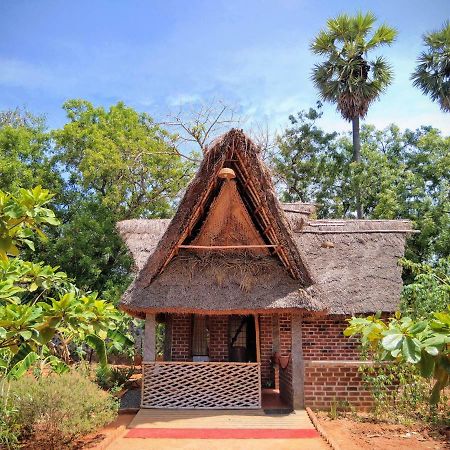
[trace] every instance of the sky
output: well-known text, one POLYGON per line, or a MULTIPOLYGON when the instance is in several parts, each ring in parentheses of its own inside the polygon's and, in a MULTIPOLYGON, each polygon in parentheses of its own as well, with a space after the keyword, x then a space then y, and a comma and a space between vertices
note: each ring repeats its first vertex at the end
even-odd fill
MULTIPOLYGON (((318 95, 310 79, 312 66, 321 59, 311 54, 309 48, 312 39, 325 24, 327 19, 343 12, 373 11, 379 20, 397 28, 399 35, 394 44, 375 53, 385 55, 394 67, 395 80, 378 102, 371 107, 365 121, 382 128, 394 122, 403 128, 415 128, 421 125, 432 125, 450 135, 450 115, 440 112, 438 105, 412 86, 409 78, 422 47, 421 37, 424 32, 437 29, 450 17, 450 0, 368 0, 364 1, 308 0, 215 0, 165 1, 109 0, 72 1, 42 0, 0 0, 0 110, 21 107, 46 116, 50 128, 61 127, 66 120, 62 105, 69 98, 82 98, 107 107, 121 100, 139 111, 145 111, 160 122, 180 109, 196 109, 201 104, 220 101, 232 106, 243 119, 242 128, 266 125, 273 131, 280 131, 288 125, 288 115, 315 105, 318 95)), ((350 125, 341 118, 333 105, 325 105, 321 126, 328 130, 350 130, 350 125)))

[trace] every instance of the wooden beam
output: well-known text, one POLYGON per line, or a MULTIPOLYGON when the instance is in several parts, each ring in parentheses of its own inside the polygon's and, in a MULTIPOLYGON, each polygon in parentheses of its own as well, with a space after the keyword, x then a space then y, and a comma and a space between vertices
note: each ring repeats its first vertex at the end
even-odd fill
POLYGON ((298 231, 298 233, 305 234, 362 234, 377 233, 381 233, 386 234, 384 233, 410 234, 416 234, 421 232, 418 230, 394 229, 370 229, 368 230, 346 230, 348 231, 342 230, 304 230, 298 231))
POLYGON ((278 247, 275 245, 219 245, 215 246, 201 245, 179 245, 178 248, 191 249, 209 249, 213 250, 218 249, 218 250, 223 249, 241 249, 262 248, 271 248, 278 247))

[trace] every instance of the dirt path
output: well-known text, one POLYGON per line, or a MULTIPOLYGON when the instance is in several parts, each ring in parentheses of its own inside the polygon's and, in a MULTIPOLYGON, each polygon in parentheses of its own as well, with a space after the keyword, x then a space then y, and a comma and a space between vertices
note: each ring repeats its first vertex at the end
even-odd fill
POLYGON ((429 431, 415 427, 407 427, 399 425, 381 424, 355 421, 345 418, 339 418, 331 421, 325 413, 317 414, 320 423, 327 433, 336 443, 343 450, 423 450, 427 449, 438 450, 450 449, 450 444, 446 443, 443 437, 437 438, 431 435, 429 431))

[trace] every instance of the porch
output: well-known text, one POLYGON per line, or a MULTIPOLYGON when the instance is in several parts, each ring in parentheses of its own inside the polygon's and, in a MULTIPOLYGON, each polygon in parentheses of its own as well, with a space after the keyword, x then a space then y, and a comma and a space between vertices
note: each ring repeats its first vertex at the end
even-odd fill
POLYGON ((291 342, 291 315, 268 314, 199 316, 192 314, 165 314, 164 319, 164 343, 160 345, 160 353, 157 358, 155 329, 157 325, 157 316, 147 314, 146 322, 141 403, 141 408, 170 409, 220 409, 225 410, 265 409, 278 412, 289 412, 294 408, 292 373, 291 342), (284 357, 276 359, 277 353, 284 357))

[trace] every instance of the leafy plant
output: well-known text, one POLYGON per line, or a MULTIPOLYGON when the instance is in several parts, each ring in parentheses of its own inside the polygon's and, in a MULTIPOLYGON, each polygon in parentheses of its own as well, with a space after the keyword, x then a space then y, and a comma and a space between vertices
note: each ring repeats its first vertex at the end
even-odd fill
POLYGON ((34 251, 34 243, 32 239, 35 233, 42 239, 47 239, 41 228, 44 224, 57 225, 60 223, 55 216, 54 212, 44 206, 50 201, 53 196, 48 191, 38 186, 33 189, 19 189, 15 195, 0 191, 0 259, 4 261, 8 259, 8 255, 14 256, 18 256, 20 251, 19 249, 25 245, 34 251))
POLYGON ((105 367, 99 366, 96 372, 96 377, 95 381, 102 389, 107 390, 119 390, 124 387, 130 380, 135 371, 133 367, 105 367))
POLYGON ((10 390, 8 404, 13 405, 16 411, 15 421, 21 432, 21 436, 31 436, 34 441, 47 445, 51 448, 70 448, 76 438, 92 431, 110 422, 115 418, 117 410, 117 402, 107 393, 101 390, 88 379, 73 371, 72 371, 61 375, 52 375, 36 379, 32 377, 25 377, 18 381, 11 382, 9 386, 10 390))
POLYGON ((425 378, 435 378, 435 383, 430 394, 430 403, 435 404, 439 403, 441 391, 449 384, 450 376, 450 307, 446 312, 434 313, 432 319, 415 321, 409 317, 404 317, 398 312, 386 322, 381 319, 379 315, 349 319, 349 325, 344 331, 344 336, 360 336, 363 347, 370 349, 382 361, 402 362, 415 365, 419 368, 421 376, 425 378))
POLYGON ((415 276, 411 283, 404 286, 402 293, 402 299, 401 308, 404 313, 414 318, 431 317, 436 310, 444 310, 450 302, 450 257, 439 259, 436 264, 432 265, 424 263, 415 263, 406 259, 401 259, 401 265, 415 276))
POLYGON ((30 190, 21 189, 17 195, 0 193, 0 351, 0 370, 10 379, 17 379, 24 375, 33 365, 38 364, 36 374, 41 373, 46 366, 59 373, 67 372, 67 364, 71 361, 70 346, 74 343, 78 346, 88 345, 96 351, 101 365, 107 364, 105 339, 116 340, 122 344, 130 342, 129 337, 122 336, 116 325, 120 321, 121 315, 114 306, 104 300, 98 299, 96 293, 84 293, 75 287, 58 268, 21 260, 17 255, 23 245, 34 251, 33 237, 35 232, 41 239, 45 237, 40 225, 58 225, 54 212, 44 206, 52 197, 49 192, 38 187, 30 190))

